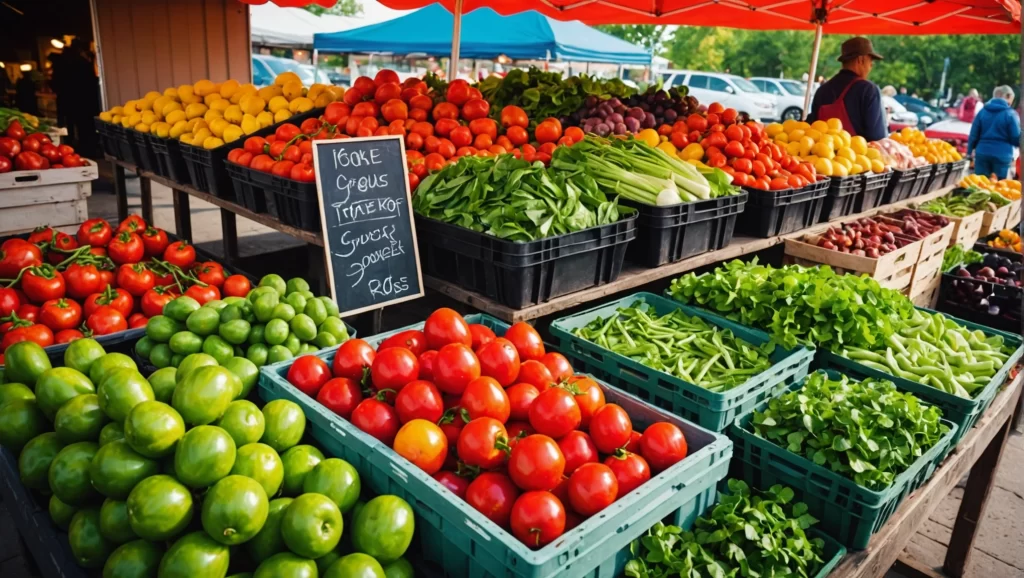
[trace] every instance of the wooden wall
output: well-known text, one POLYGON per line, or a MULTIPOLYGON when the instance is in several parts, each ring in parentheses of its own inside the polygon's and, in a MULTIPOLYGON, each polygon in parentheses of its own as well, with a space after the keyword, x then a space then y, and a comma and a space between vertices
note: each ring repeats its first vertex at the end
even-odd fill
POLYGON ((244 83, 251 79, 251 69, 248 6, 236 0, 93 0, 102 62, 101 74, 105 89, 105 109, 142 96, 147 92, 208 79, 218 82, 232 78, 244 83))

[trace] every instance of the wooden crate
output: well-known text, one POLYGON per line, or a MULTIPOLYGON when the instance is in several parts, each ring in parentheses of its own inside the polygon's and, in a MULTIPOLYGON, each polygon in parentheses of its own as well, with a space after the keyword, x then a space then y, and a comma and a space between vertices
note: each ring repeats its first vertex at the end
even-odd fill
POLYGON ((931 285, 932 281, 941 277, 941 266, 945 251, 953 234, 955 227, 952 223, 921 239, 922 246, 920 255, 914 269, 909 295, 912 298, 919 293, 926 287, 931 285))
POLYGON ((955 225, 954 232, 949 242, 948 246, 952 246, 959 243, 965 247, 972 247, 981 235, 981 230, 985 212, 979 211, 964 217, 958 217, 946 216, 955 225))
POLYGON ((0 174, 0 235, 5 236, 30 231, 39 226, 63 227, 78 224, 88 219, 87 200, 91 193, 91 181, 98 177, 97 165, 90 160, 88 166, 77 168, 53 169, 42 171, 18 171, 0 174))
MULTIPOLYGON (((1015 205, 1011 203, 998 208, 995 212, 983 212, 982 224, 979 233, 979 237, 983 237, 1008 227, 1007 224, 1011 211, 1012 213, 1015 205)), ((1017 219, 1019 222, 1019 201, 1017 201, 1017 219)))
POLYGON ((1009 205, 1010 209, 1007 215, 1007 220, 1005 228, 1016 229, 1021 220, 1021 200, 1019 199, 1014 201, 1009 205))
POLYGON ((934 310, 937 304, 941 287, 941 275, 939 275, 931 285, 916 295, 911 295, 910 298, 914 305, 919 307, 923 307, 934 310))
POLYGON ((878 281, 880 285, 908 294, 915 267, 920 256, 922 241, 916 241, 876 259, 864 257, 818 247, 819 235, 810 235, 801 239, 785 239, 786 263, 807 266, 828 265, 839 274, 864 274, 878 281))

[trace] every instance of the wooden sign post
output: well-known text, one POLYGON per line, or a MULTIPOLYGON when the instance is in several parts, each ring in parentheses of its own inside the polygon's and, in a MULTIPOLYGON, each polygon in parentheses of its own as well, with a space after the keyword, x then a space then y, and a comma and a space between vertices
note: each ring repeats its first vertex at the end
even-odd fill
POLYGON ((365 312, 419 297, 424 294, 408 180, 403 138, 399 136, 374 137, 313 141, 313 152, 329 286, 343 316, 365 312))

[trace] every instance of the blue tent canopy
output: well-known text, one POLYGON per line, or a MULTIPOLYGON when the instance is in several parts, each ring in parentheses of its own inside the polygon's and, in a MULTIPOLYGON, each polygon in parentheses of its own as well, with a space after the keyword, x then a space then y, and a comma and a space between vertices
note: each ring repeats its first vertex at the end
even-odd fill
MULTIPOLYGON (((512 59, 552 59, 570 61, 650 65, 652 55, 637 46, 576 21, 564 22, 549 18, 535 11, 528 11, 505 17, 488 8, 481 8, 464 15, 462 19, 460 57, 465 58, 493 59, 503 54, 512 59)), ((355 29, 332 33, 314 33, 314 49, 327 52, 412 54, 423 53, 434 56, 450 56, 453 31, 453 15, 440 5, 435 4, 395 19, 355 29)))

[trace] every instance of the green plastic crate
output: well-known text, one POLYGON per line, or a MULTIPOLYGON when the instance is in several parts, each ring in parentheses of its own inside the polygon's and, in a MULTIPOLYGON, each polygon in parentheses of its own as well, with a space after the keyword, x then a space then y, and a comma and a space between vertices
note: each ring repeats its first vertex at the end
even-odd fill
POLYGON ((613 352, 573 334, 573 330, 583 327, 598 317, 607 318, 616 314, 617 309, 645 302, 660 315, 679 309, 691 316, 697 316, 712 324, 731 330, 735 336, 754 345, 760 345, 770 340, 767 334, 697 308, 690 307, 658 295, 641 292, 552 322, 549 331, 559 339, 561 351, 587 371, 657 406, 668 410, 713 431, 723 432, 735 418, 752 410, 758 403, 782 393, 789 386, 802 380, 808 374, 814 351, 801 346, 790 351, 777 346, 771 357, 772 367, 751 378, 743 385, 721 393, 713 392, 613 352))
POLYGON ((829 535, 815 528, 811 528, 806 532, 810 538, 821 538, 824 542, 824 546, 823 559, 825 564, 813 578, 826 578, 839 564, 847 552, 845 547, 829 535))
MULTIPOLYGON (((264 400, 287 398, 302 406, 308 420, 307 430, 327 453, 348 460, 361 474, 362 482, 377 494, 396 494, 410 503, 417 515, 417 532, 409 554, 424 563, 426 574, 449 577, 610 578, 621 576, 626 562, 630 559, 629 544, 659 520, 687 528, 715 500, 717 482, 725 477, 732 452, 732 443, 723 436, 708 431, 599 381, 608 402, 623 406, 639 430, 655 421, 667 421, 681 427, 691 449, 688 457, 542 549, 532 550, 482 515, 407 460, 294 388, 285 379, 290 361, 261 367, 259 393, 264 400)), ((465 320, 486 325, 502 336, 509 325, 483 315, 469 315, 465 320)), ((336 349, 329 349, 315 354, 331 364, 336 349)), ((368 343, 376 344, 395 332, 367 338, 368 343)))
MULTIPOLYGON (((752 412, 739 418, 730 426, 729 437, 734 441, 734 457, 731 475, 741 478, 753 487, 764 488, 779 484, 791 487, 796 493, 795 499, 808 505, 809 513, 820 520, 819 528, 848 548, 859 550, 867 547, 873 534, 881 528, 907 496, 926 483, 951 448, 959 429, 956 423, 942 418, 942 423, 951 429, 939 441, 896 478, 891 486, 881 491, 870 490, 841 475, 754 434, 750 425, 753 418, 752 412)), ((830 379, 839 379, 838 372, 829 371, 830 379)), ((766 400, 755 409, 760 409, 768 405, 766 400)), ((790 389, 802 387, 802 381, 790 389)))
MULTIPOLYGON (((1021 336, 1005 332, 947 315, 949 318, 973 331, 979 329, 988 335, 1001 335, 1009 346, 1017 346, 1007 361, 974 399, 967 399, 953 395, 930 386, 886 373, 828 351, 821 350, 817 357, 817 365, 822 368, 835 369, 852 377, 886 379, 893 381, 899 389, 911 392, 923 400, 940 408, 944 417, 957 425, 958 430, 949 449, 952 450, 971 429, 992 403, 996 395, 1007 379, 1010 371, 1024 354, 1021 336)), ((921 308, 927 313, 936 312, 921 308)))

